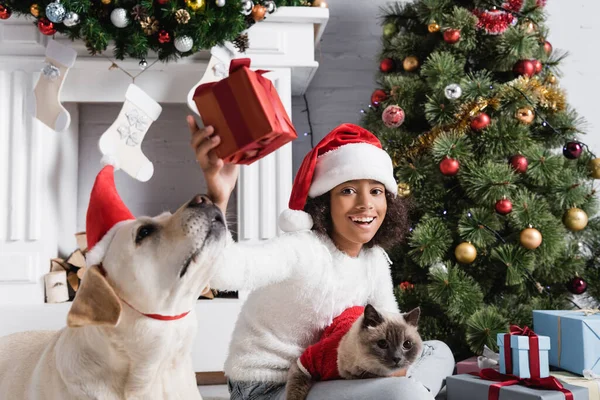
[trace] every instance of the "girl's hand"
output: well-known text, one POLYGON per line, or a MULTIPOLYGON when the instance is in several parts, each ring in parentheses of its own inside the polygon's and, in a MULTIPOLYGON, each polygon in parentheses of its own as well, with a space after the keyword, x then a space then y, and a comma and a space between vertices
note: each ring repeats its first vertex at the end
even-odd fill
POLYGON ((212 134, 215 132, 212 126, 208 126, 202 129, 197 126, 195 120, 192 116, 188 116, 187 121, 192 136, 191 141, 191 146, 194 150, 197 162, 200 164, 207 184, 208 197, 225 213, 228 201, 231 194, 235 187, 239 172, 239 166, 234 164, 225 164, 223 160, 217 156, 214 150, 220 143, 220 137, 212 134))

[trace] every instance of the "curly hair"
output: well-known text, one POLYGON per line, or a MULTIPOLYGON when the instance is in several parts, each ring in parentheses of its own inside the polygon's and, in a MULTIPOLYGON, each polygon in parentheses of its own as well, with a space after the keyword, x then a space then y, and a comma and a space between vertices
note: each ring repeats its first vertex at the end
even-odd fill
MULTIPOLYGON (((409 227, 408 211, 409 206, 405 199, 393 195, 386 190, 387 211, 383 222, 376 234, 365 246, 369 248, 377 245, 385 249, 388 249, 402 242, 407 234, 409 227)), ((309 198, 303 210, 312 216, 313 222, 312 230, 321 233, 326 234, 331 237, 333 230, 333 223, 331 215, 330 198, 330 191, 324 194, 315 198, 309 198)))

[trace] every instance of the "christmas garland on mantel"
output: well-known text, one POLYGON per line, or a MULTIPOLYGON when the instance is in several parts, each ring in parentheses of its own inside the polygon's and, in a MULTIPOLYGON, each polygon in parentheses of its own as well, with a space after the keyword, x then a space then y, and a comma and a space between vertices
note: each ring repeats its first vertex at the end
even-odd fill
POLYGON ((328 7, 324 0, 139 0, 0 0, 0 19, 7 19, 13 14, 33 17, 40 32, 46 35, 53 35, 58 32, 67 35, 71 40, 82 39, 92 55, 104 52, 111 41, 115 43, 114 57, 122 61, 126 57, 145 60, 149 51, 155 51, 161 61, 172 61, 230 41, 243 53, 248 47, 248 35, 242 33, 253 24, 263 20, 281 6, 305 6, 328 7))

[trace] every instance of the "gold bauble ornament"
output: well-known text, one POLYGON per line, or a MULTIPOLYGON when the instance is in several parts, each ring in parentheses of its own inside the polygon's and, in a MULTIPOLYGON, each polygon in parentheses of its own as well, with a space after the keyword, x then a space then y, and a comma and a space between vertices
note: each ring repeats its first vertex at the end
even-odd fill
POLYGON ((581 231, 587 226, 588 222, 588 216, 586 212, 581 209, 573 207, 569 209, 565 214, 563 218, 563 222, 567 228, 572 231, 581 231))
POLYGON ((328 8, 328 4, 323 0, 314 0, 312 4, 313 7, 328 8))
POLYGON ((416 70, 419 66, 419 62, 416 56, 407 56, 403 61, 403 67, 406 71, 411 72, 416 70))
POLYGON ((102 4, 107 5, 108 5, 112 3, 112 0, 101 0, 102 4))
POLYGON ((39 16, 39 12, 40 12, 38 4, 32 4, 30 7, 30 12, 32 16, 37 17, 39 16))
POLYGON ((523 107, 523 108, 518 109, 516 113, 516 118, 522 123, 526 125, 530 125, 534 120, 535 118, 535 114, 533 110, 531 108, 527 107, 523 107))
POLYGON ((476 259, 477 255, 477 251, 475 247, 471 243, 467 242, 460 243, 455 249, 455 256, 458 262, 465 264, 471 264, 476 259))
POLYGON ((258 5, 254 5, 254 6, 251 13, 252 18, 257 22, 264 20, 265 16, 267 12, 267 8, 263 5, 257 4, 258 5))
POLYGON ((532 250, 536 249, 541 245, 542 241, 542 236, 541 232, 534 228, 529 227, 521 231, 520 236, 520 241, 521 245, 527 249, 532 250))
POLYGON ((186 6, 191 10, 195 12, 202 11, 203 11, 206 5, 206 4, 205 0, 185 0, 186 6))
POLYGON ((408 183, 407 183, 402 182, 398 184, 398 196, 401 198, 405 198, 409 196, 411 192, 410 187, 408 183))
POLYGON ((433 22, 428 25, 428 31, 431 33, 439 32, 441 28, 440 25, 435 22, 433 22))
POLYGON ((600 179, 600 158, 596 158, 591 160, 588 164, 588 168, 590 169, 590 176, 596 179, 600 179))
POLYGON ((546 79, 549 84, 556 84, 557 80, 556 76, 552 74, 551 74, 549 75, 548 75, 547 79, 546 79))

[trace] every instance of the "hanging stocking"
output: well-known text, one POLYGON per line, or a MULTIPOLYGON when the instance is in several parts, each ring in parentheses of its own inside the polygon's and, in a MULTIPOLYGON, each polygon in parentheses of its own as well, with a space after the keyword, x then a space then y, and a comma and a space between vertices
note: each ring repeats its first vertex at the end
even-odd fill
POLYGON ((74 65, 77 54, 72 48, 62 45, 54 40, 50 40, 46 48, 45 66, 33 92, 27 99, 27 107, 31 115, 32 115, 46 125, 58 132, 65 130, 70 124, 70 115, 60 102, 60 95, 64 81, 69 69, 74 65))
POLYGON ((152 123, 157 120, 162 111, 161 106, 136 85, 130 84, 125 95, 125 101, 117 118, 106 132, 102 134, 99 143, 100 150, 104 156, 104 162, 121 169, 136 179, 143 182, 147 181, 152 177, 154 170, 153 165, 143 153, 141 149, 141 144, 147 131, 152 123))

